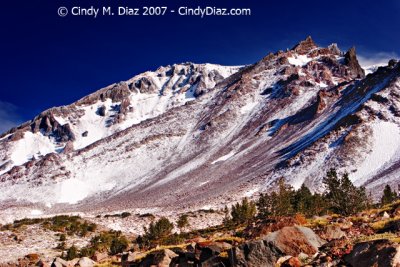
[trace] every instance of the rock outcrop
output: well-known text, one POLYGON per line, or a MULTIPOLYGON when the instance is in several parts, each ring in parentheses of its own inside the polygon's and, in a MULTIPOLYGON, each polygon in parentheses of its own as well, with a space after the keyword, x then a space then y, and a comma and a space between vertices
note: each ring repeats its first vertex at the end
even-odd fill
POLYGON ((255 266, 275 266, 278 259, 284 256, 298 256, 302 254, 312 255, 318 252, 318 248, 324 244, 325 242, 309 228, 298 226, 291 227, 285 227, 280 230, 269 234, 260 240, 248 242, 238 247, 232 248, 229 253, 230 262, 232 266, 246 266, 250 267, 255 266))
POLYGON ((390 267, 396 267, 400 266, 400 249, 399 244, 383 239, 381 240, 377 240, 366 242, 359 243, 354 246, 353 250, 349 254, 344 257, 346 263, 353 267, 390 267))
POLYGON ((357 58, 356 53, 355 47, 351 47, 347 52, 344 57, 345 63, 350 69, 351 73, 354 78, 360 79, 365 77, 365 72, 363 68, 360 65, 357 58))
POLYGON ((302 41, 298 44, 292 48, 293 51, 297 53, 303 55, 301 54, 306 54, 310 52, 313 49, 317 48, 317 46, 312 39, 311 36, 309 36, 304 40, 302 41))

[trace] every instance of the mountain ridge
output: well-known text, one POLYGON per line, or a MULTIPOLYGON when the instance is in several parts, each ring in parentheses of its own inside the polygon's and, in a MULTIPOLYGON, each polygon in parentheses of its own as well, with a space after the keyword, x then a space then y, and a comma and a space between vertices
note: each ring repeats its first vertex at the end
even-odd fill
MULTIPOLYGON (((399 145, 395 142, 387 146, 386 141, 382 143, 390 152, 378 166, 364 163, 380 149, 376 144, 376 131, 385 130, 396 136, 399 132, 399 63, 394 61, 366 76, 358 62, 354 47, 343 54, 334 43, 326 48, 318 47, 309 36, 290 50, 271 53, 256 63, 248 66, 231 67, 209 64, 176 64, 138 75, 124 82, 110 85, 85 97, 70 105, 43 112, 33 120, 2 135, 0 141, 9 149, 1 151, 0 184, 5 193, 0 200, 6 210, 10 203, 32 202, 44 212, 64 211, 117 210, 126 208, 167 210, 218 207, 244 196, 255 197, 257 193, 273 188, 278 178, 283 177, 297 188, 304 182, 313 190, 320 191, 322 170, 332 167, 350 171, 353 181, 359 185, 371 185, 368 189, 381 188, 386 179, 373 179, 386 172, 396 175, 399 145), (24 162, 10 163, 9 153, 17 142, 36 134, 42 134, 41 143, 53 138, 58 145, 38 154, 36 149, 31 160, 27 155, 24 162), (28 194, 23 195, 28 186, 33 186, 28 194), (352 166, 358 166, 360 170, 353 172, 352 166)), ((398 178, 391 178, 390 183, 396 183, 398 178)))

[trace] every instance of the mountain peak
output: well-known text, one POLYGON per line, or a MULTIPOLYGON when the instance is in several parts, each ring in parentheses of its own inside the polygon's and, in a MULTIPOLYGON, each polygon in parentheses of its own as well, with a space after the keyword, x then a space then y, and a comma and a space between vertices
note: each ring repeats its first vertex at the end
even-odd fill
POLYGON ((306 54, 312 50, 313 49, 317 48, 317 46, 313 40, 311 36, 308 36, 307 38, 296 45, 292 48, 292 50, 300 54, 306 54))
POLYGON ((364 78, 365 76, 365 72, 360 65, 357 58, 356 54, 356 50, 354 46, 347 51, 344 57, 345 57, 345 63, 351 70, 356 78, 364 78))

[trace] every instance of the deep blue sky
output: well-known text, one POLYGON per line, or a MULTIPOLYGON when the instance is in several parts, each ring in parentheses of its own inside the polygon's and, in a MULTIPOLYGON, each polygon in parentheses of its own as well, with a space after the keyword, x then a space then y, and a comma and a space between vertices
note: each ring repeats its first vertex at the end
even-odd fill
POLYGON ((176 1, 130 0, 126 1, 110 0, 75 1, 71 0, 19 0, 2 3, 0 11, 1 33, 0 50, 1 56, 0 131, 7 125, 30 119, 41 111, 53 106, 68 104, 95 90, 112 83, 127 79, 146 70, 156 69, 157 66, 189 61, 201 63, 206 62, 233 65, 253 63, 271 51, 292 47, 295 43, 309 35, 319 44, 324 46, 336 41, 343 50, 355 45, 359 53, 366 57, 379 53, 371 62, 400 54, 400 0, 382 1, 313 1, 207 0, 196 0, 176 1), (158 17, 77 17, 68 16, 63 19, 57 15, 57 7, 64 6, 69 8, 73 6, 89 7, 93 5, 99 7, 104 5, 140 7, 144 5, 166 5, 170 7, 189 6, 248 7, 252 8, 252 15, 247 17, 208 17, 204 18, 169 15, 158 17))

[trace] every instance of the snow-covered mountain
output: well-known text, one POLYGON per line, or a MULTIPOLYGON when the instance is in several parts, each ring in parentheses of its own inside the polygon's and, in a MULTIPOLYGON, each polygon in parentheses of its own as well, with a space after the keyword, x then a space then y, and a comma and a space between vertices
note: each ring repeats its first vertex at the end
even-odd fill
POLYGON ((32 206, 45 212, 119 210, 128 209, 169 211, 183 209, 219 207, 245 196, 252 196, 274 187, 274 183, 280 176, 296 187, 304 183, 314 190, 321 191, 321 179, 329 168, 334 167, 341 171, 348 171, 353 182, 375 192, 387 183, 398 186, 400 171, 400 64, 393 60, 366 76, 358 62, 354 48, 344 53, 334 44, 327 47, 318 47, 309 36, 290 50, 271 53, 253 65, 234 67, 188 63, 162 67, 155 71, 141 74, 127 81, 108 86, 70 105, 51 109, 43 112, 31 121, 9 131, 0 137, 0 201, 3 211, 18 206, 32 206))

